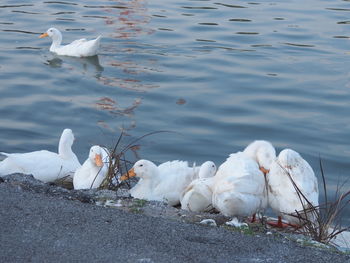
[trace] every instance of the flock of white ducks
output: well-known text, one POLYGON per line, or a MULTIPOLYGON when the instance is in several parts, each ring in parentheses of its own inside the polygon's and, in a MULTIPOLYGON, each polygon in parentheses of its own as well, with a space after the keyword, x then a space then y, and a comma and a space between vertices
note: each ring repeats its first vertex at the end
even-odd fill
MULTIPOLYGON (((272 224, 283 228, 282 218, 291 224, 298 224, 297 218, 290 214, 303 210, 303 206, 307 205, 306 200, 300 200, 295 184, 313 206, 317 207, 319 194, 317 180, 311 166, 296 152, 290 149, 282 150, 276 158, 275 148, 267 141, 258 140, 251 143, 242 152, 232 153, 216 170, 216 165, 212 161, 208 161, 199 166, 190 167, 186 161, 171 161, 156 165, 148 160, 138 160, 128 172, 121 176, 118 180, 123 181, 135 176, 140 179, 130 191, 131 197, 149 200, 164 201, 173 206, 181 204, 182 209, 196 212, 207 211, 214 208, 226 216, 233 218, 235 225, 240 224, 236 217, 253 216, 253 221, 256 213, 263 212, 270 206, 278 216, 278 222, 272 224)), ((37 179, 47 183, 63 178, 71 178, 75 189, 85 189, 98 188, 107 174, 110 155, 107 149, 96 145, 91 147, 87 160, 81 166, 71 147, 74 140, 73 132, 69 129, 64 129, 59 142, 58 153, 50 152, 45 150, 26 153, 17 153, 13 154, 3 153, 7 158, 0 162, 0 176, 16 173, 31 174, 37 179)))
POLYGON ((148 160, 141 160, 135 163, 131 169, 119 179, 124 180, 135 176, 140 178, 137 184, 130 190, 130 194, 135 198, 150 200, 164 201, 171 205, 176 205, 180 202, 182 209, 197 212, 208 211, 214 208, 226 216, 233 217, 231 222, 236 226, 242 225, 236 217, 252 216, 254 221, 256 213, 263 212, 270 206, 278 216, 278 222, 269 223, 278 227, 283 227, 282 218, 292 224, 298 224, 297 218, 291 215, 302 210, 307 203, 305 199, 301 200, 296 187, 302 192, 305 197, 314 207, 318 207, 318 186, 316 177, 310 165, 296 152, 290 149, 284 149, 276 158, 276 150, 269 141, 257 140, 248 145, 243 151, 231 154, 224 163, 220 165, 217 171, 214 163, 210 161, 204 163, 199 167, 190 167, 187 162, 177 161, 167 162, 157 166, 148 160))

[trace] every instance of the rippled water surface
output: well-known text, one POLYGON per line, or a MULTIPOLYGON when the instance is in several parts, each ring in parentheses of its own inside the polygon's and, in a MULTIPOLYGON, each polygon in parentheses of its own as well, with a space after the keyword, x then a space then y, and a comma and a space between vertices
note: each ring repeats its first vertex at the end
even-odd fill
POLYGON ((140 157, 159 162, 174 159, 181 159, 199 163, 211 159, 219 165, 229 153, 243 149, 253 139, 269 139, 279 151, 287 147, 298 150, 319 175, 319 158, 321 157, 330 189, 335 190, 338 182, 349 178, 350 161, 350 52, 350 2, 338 0, 282 1, 158 0, 100 1, 16 1, 5 0, 0 2, 0 150, 7 152, 24 152, 42 149, 56 150, 61 131, 67 127, 72 128, 77 139, 73 148, 82 162, 92 144, 112 145, 123 128, 129 136, 123 138, 128 141, 153 131, 167 130, 177 133, 162 133, 144 138, 137 153, 140 157), (52 25, 63 31, 64 44, 76 39, 103 36, 100 56, 86 59, 55 56, 49 52, 50 40, 37 38, 52 25))

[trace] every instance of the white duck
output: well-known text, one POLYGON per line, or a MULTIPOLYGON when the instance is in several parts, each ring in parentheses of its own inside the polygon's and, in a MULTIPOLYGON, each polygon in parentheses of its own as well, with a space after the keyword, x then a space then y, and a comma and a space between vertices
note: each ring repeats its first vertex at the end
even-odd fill
POLYGON ((217 169, 215 164, 211 161, 207 161, 200 166, 199 174, 199 178, 192 181, 189 185, 184 191, 181 195, 180 200, 182 209, 191 211, 196 212, 207 211, 211 209, 212 191, 213 176, 215 175, 217 169))
POLYGON ((266 175, 268 172, 273 161, 275 160, 276 156, 276 151, 272 144, 270 142, 263 140, 256 140, 251 143, 244 149, 243 153, 257 162, 261 171, 266 175))
POLYGON ((50 47, 50 51, 56 53, 57 55, 61 55, 79 57, 87 57, 97 55, 100 44, 101 35, 95 39, 91 40, 82 39, 76 40, 71 43, 67 45, 61 45, 62 39, 62 34, 58 29, 54 28, 49 28, 46 33, 41 34, 38 38, 51 37, 52 39, 52 43, 50 47))
POLYGON ((133 168, 128 171, 128 174, 124 174, 120 179, 122 181, 135 176, 141 178, 138 182, 130 191, 131 196, 135 198, 150 200, 164 201, 173 206, 179 204, 181 194, 184 190, 195 177, 194 169, 188 166, 188 163, 183 161, 170 161, 157 166, 153 162, 146 160, 139 160, 134 164, 133 168))
POLYGON ((62 133, 59 143, 58 150, 58 154, 56 153, 45 150, 37 151, 26 153, 15 153, 11 154, 7 153, 0 153, 8 157, 1 162, 0 163, 0 176, 3 176, 14 173, 32 174, 35 178, 44 182, 51 182, 66 177, 71 177, 77 169, 81 166, 76 156, 73 152, 71 148, 74 141, 74 136, 71 129, 65 129, 62 133))
POLYGON ((90 148, 89 156, 82 166, 76 170, 73 179, 73 183, 74 189, 93 189, 99 187, 106 176, 108 171, 109 157, 109 151, 105 148, 95 145, 90 148))
POLYGON ((286 225, 282 223, 282 218, 287 220, 290 224, 300 224, 299 220, 295 217, 290 215, 298 211, 303 211, 303 204, 307 209, 308 205, 306 201, 303 197, 299 198, 297 191, 293 185, 292 180, 294 181, 296 185, 311 204, 316 207, 318 206, 318 198, 319 196, 318 183, 313 170, 309 164, 300 156, 300 154, 290 149, 286 149, 281 151, 276 161, 272 165, 269 173, 267 177, 269 193, 268 191, 269 204, 274 211, 278 214, 278 223, 269 223, 278 227, 283 227, 286 225))
MULTIPOLYGON (((226 216, 234 217, 238 216, 248 216, 253 215, 253 220, 255 220, 255 213, 262 211, 264 211, 267 205, 267 192, 263 173, 259 168, 258 163, 241 152, 231 154, 227 159, 219 168, 214 178, 214 182, 212 199, 212 203, 214 207, 226 216)), ((235 217, 232 221, 239 222, 235 217)), ((238 226, 241 224, 236 224, 234 225, 238 226)))

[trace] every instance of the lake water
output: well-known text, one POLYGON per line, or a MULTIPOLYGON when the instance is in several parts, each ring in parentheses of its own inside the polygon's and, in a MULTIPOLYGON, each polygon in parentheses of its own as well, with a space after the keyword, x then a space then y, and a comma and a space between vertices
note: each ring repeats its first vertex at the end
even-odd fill
POLYGON ((92 144, 113 145, 123 128, 129 136, 124 137, 125 143, 152 131, 172 131, 177 133, 159 133, 142 139, 138 156, 158 163, 176 158, 199 163, 211 159, 218 165, 223 162, 229 153, 241 150, 250 142, 256 139, 270 140, 278 151, 288 147, 299 152, 319 174, 319 158, 321 157, 330 190, 335 191, 338 182, 348 180, 350 168, 350 40, 350 2, 338 0, 283 1, 159 0, 99 1, 24 1, 4 0, 0 5, 0 150, 7 152, 25 152, 41 149, 56 150, 59 136, 64 128, 72 128, 77 139, 73 148, 83 163, 92 144), (49 53, 50 39, 39 39, 38 35, 52 26, 59 28, 63 34, 63 42, 68 43, 76 39, 103 36, 100 55, 89 59, 59 57, 49 53))

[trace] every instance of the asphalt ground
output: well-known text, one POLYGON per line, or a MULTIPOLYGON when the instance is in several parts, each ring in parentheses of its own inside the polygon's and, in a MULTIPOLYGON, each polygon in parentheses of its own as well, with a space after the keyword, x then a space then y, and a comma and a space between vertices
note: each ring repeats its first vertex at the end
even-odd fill
POLYGON ((228 230, 222 227, 212 227, 142 214, 127 212, 119 209, 107 208, 75 200, 69 200, 61 194, 52 195, 52 190, 34 191, 30 189, 25 189, 19 184, 5 182, 0 182, 0 262, 7 262, 294 262, 337 263, 350 262, 350 256, 322 249, 299 245, 298 243, 272 235, 248 235, 228 230))

